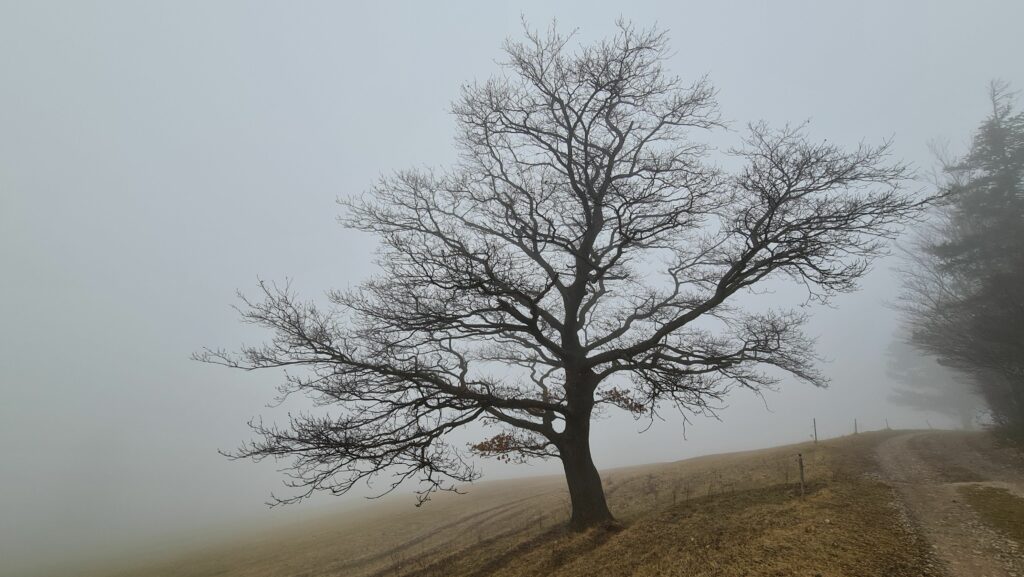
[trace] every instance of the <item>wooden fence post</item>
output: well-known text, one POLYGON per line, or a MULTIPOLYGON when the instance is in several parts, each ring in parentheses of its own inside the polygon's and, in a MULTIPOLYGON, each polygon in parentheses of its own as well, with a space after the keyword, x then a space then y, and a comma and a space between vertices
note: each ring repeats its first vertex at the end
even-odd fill
POLYGON ((802 453, 798 453, 798 457, 800 476, 800 481, 801 497, 803 497, 805 493, 804 463, 802 457, 802 453))

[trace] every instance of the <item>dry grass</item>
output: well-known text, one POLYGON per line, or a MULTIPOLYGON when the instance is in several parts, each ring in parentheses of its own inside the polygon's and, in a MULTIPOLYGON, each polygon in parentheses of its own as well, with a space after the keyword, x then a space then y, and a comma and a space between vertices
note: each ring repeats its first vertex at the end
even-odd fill
POLYGON ((621 522, 621 528, 572 535, 562 528, 569 510, 563 481, 557 477, 486 483, 474 488, 468 496, 443 496, 423 508, 386 504, 354 514, 297 526, 290 530, 157 563, 137 564, 98 574, 141 577, 389 576, 460 577, 484 576, 683 575, 805 575, 810 576, 867 575, 914 576, 923 574, 924 547, 900 519, 890 489, 873 478, 872 450, 883 432, 823 442, 693 459, 676 463, 607 471, 604 475, 610 506, 621 522), (801 498, 796 453, 804 453, 807 494, 801 498))
POLYGON ((986 523, 999 530, 1022 545, 1024 545, 1024 500, 1014 495, 1002 488, 973 485, 959 486, 959 491, 986 523))

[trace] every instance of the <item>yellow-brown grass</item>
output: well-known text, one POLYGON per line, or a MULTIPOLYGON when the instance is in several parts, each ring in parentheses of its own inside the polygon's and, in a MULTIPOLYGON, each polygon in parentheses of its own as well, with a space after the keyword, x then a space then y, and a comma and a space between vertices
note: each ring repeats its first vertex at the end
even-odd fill
POLYGON ((925 548, 900 517, 890 489, 873 477, 872 449, 885 432, 822 442, 700 458, 673 463, 608 471, 603 474, 610 505, 621 525, 574 535, 564 529, 569 503, 561 477, 548 477, 485 483, 471 488, 468 495, 442 495, 423 508, 386 503, 354 513, 294 526, 289 530, 160 562, 142 563, 96 574, 143 577, 395 576, 468 577, 472 576, 707 575, 823 575, 924 575, 925 548), (805 455, 806 495, 800 497, 797 452, 805 455))
POLYGON ((961 494, 986 523, 1000 531, 1020 544, 1024 546, 1024 500, 1003 488, 974 485, 963 485, 958 488, 961 494))

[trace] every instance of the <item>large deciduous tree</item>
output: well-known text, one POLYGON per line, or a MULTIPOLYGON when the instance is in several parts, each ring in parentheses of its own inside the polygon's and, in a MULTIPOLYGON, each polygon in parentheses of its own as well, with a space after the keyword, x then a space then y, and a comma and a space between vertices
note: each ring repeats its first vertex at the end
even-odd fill
POLYGON ((849 290, 900 225, 920 204, 901 187, 907 169, 887 159, 888 144, 850 148, 808 141, 802 127, 777 130, 755 123, 732 156, 743 166, 732 174, 714 167, 696 135, 721 127, 713 90, 704 78, 688 84, 664 70, 668 47, 665 33, 621 24, 613 38, 576 49, 554 29, 506 43, 503 73, 485 82, 467 85, 453 106, 460 162, 445 170, 407 170, 383 179, 370 193, 344 201, 343 224, 378 236, 380 273, 354 290, 329 292, 329 306, 299 300, 290 289, 263 283, 260 299, 244 299, 244 320, 273 329, 271 341, 233 353, 209 349, 199 358, 245 369, 287 367, 284 393, 303 392, 335 411, 295 416, 284 426, 255 425, 257 439, 234 453, 238 457, 290 457, 294 501, 322 488, 340 494, 357 482, 390 471, 389 489, 406 479, 419 479, 421 496, 477 478, 471 453, 507 458, 554 457, 562 461, 571 499, 571 527, 581 529, 612 521, 589 445, 593 415, 605 405, 652 416, 660 405, 701 412, 735 385, 755 390, 773 385, 785 373, 819 386, 826 381, 815 369, 811 341, 800 332, 805 316, 789 310, 746 312, 733 298, 770 279, 791 279, 820 301, 849 290), (452 432, 476 421, 498 425, 497 434, 468 447, 450 440, 452 432))

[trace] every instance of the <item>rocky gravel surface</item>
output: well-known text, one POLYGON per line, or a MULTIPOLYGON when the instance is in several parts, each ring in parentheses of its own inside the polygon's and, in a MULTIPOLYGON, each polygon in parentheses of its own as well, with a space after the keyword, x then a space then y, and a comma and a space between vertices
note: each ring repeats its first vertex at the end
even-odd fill
POLYGON ((1024 470, 1016 460, 1016 455, 973 444, 969 435, 924 432, 906 434, 887 439, 878 446, 877 455, 883 480, 893 487, 899 499, 897 506, 905 512, 907 521, 915 525, 931 545, 936 565, 935 572, 953 577, 1024 577, 1024 548, 1016 541, 986 524, 965 500, 958 488, 965 485, 979 485, 1003 488, 1019 496, 1024 485, 1024 470))

